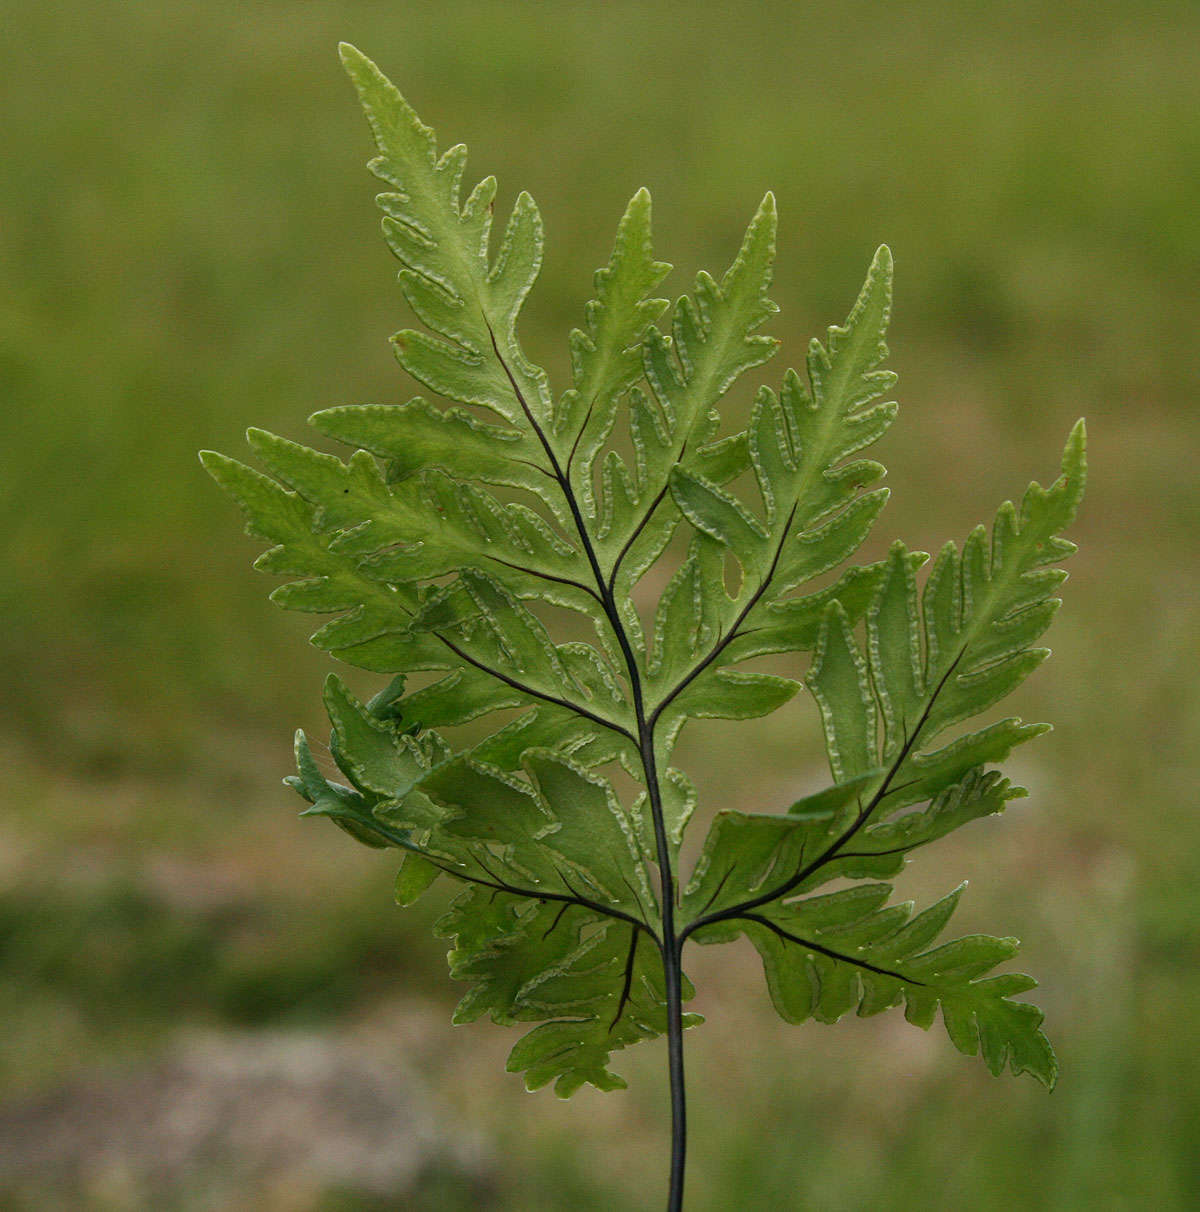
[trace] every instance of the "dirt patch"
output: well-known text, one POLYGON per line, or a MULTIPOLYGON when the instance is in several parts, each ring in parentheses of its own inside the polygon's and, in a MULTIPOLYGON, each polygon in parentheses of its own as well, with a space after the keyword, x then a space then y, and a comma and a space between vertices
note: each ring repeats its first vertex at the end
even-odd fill
POLYGON ((160 1062, 133 1072, 76 1082, 50 1095, 11 1104, 0 1111, 0 1193, 20 1207, 209 1208, 244 1207, 294 1209, 325 1207, 332 1191, 351 1201, 338 1206, 471 1207, 486 1204, 490 1181, 481 1140, 447 1121, 420 1076, 397 1066, 394 1048, 385 1055, 369 1044, 340 1042, 307 1032, 196 1036, 160 1062), (437 1203, 425 1203, 437 1189, 437 1203))

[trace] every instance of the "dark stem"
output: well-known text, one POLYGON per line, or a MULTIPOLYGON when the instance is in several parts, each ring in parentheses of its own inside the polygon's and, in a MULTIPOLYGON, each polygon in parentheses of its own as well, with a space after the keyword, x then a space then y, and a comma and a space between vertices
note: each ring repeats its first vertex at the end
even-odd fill
POLYGON ((440 632, 431 632, 435 637, 463 661, 485 672, 522 693, 531 697, 571 711, 607 729, 618 733, 631 740, 635 740, 631 733, 621 725, 570 701, 529 686, 475 659, 440 632))
POLYGON ((965 647, 955 657, 933 690, 916 724, 887 770, 878 788, 867 804, 862 806, 846 829, 819 855, 803 866, 781 885, 738 904, 708 915, 697 918, 684 928, 682 935, 684 939, 696 930, 719 921, 748 916, 749 912, 780 898, 795 890, 819 868, 841 856, 842 849, 862 828, 891 789, 892 782, 916 744, 927 722, 938 697, 965 654, 965 647))
POLYGON ((668 1027, 668 1061, 672 1115, 672 1150, 668 1212, 681 1212, 685 1169, 687 1132, 682 1015, 682 941, 675 929, 675 891, 669 843, 666 833, 651 725, 646 722, 640 695, 636 703, 639 720, 640 746, 654 828, 662 893, 662 951, 668 1027))
POLYGON ((601 598, 593 588, 583 583, 570 578, 532 569, 491 555, 490 559, 502 566, 549 582, 561 584, 576 588, 587 594, 599 603, 601 598))
POLYGON ((793 505, 782 531, 782 536, 767 571, 724 637, 717 642, 709 654, 694 667, 681 680, 657 705, 652 716, 652 722, 656 721, 670 703, 712 664, 739 635, 741 626, 767 590, 778 566, 795 516, 797 506, 793 505))
MULTIPOLYGON (((563 903, 564 909, 575 906, 627 923, 639 930, 645 930, 655 941, 660 942, 646 923, 622 910, 580 896, 571 889, 568 895, 540 889, 529 889, 514 885, 496 875, 480 860, 476 859, 491 878, 484 878, 467 873, 450 866, 410 845, 404 848, 424 858, 446 874, 465 882, 487 887, 513 895, 537 901, 563 903)), ((564 878, 564 885, 571 888, 564 878)))
POLYGON ((742 913, 740 917, 763 926, 785 940, 839 962, 845 963, 911 985, 923 986, 924 982, 906 976, 901 973, 872 964, 867 961, 835 951, 791 933, 762 915, 751 913, 742 913))
POLYGON ((660 946, 664 969, 672 1126, 672 1147, 668 1212, 681 1212, 686 1152, 686 1106, 683 1057, 681 940, 675 930, 675 885, 669 841, 667 837, 654 746, 654 725, 658 716, 648 720, 638 664, 618 610, 612 588, 603 573, 577 499, 549 441, 501 353, 489 323, 492 347, 526 418, 541 443, 563 493, 601 597, 602 605, 627 667, 630 694, 637 724, 637 742, 643 767, 654 830, 661 891, 662 932, 660 946))
POLYGON ((559 909, 552 923, 543 934, 543 939, 547 939, 552 932, 556 929, 566 911, 570 907, 570 903, 564 903, 559 909))
MULTIPOLYGON (((463 661, 495 678, 524 695, 563 708, 581 716, 636 743, 636 738, 622 725, 573 702, 527 685, 512 677, 474 658, 440 631, 431 631, 430 634, 463 661)), ((401 603, 401 607, 412 617, 415 613, 414 609, 401 603)))
POLYGON ((614 591, 617 576, 620 565, 636 540, 650 522, 654 512, 669 490, 669 484, 664 484, 648 507, 646 511, 621 548, 615 559, 606 585, 610 594, 614 591))
POLYGON ((569 480, 573 463, 583 436, 589 423, 595 407, 597 396, 593 395, 569 452, 566 465, 566 474, 569 480))
POLYGON ((630 996, 635 965, 639 931, 633 930, 631 934, 630 947, 628 952, 624 974, 623 985, 616 1012, 609 1029, 611 1033, 616 1027, 624 1011, 630 996))
MULTIPOLYGON (((644 930, 661 948, 662 942, 646 922, 618 908, 600 903, 577 893, 560 870, 559 875, 569 894, 558 893, 542 889, 530 889, 511 884, 491 869, 478 854, 474 855, 475 861, 486 873, 488 878, 473 875, 444 861, 441 857, 427 852, 411 842, 403 831, 392 828, 377 818, 364 816, 350 811, 322 813, 332 817, 340 816, 353 821, 375 833, 393 846, 424 859, 444 873, 462 881, 538 901, 562 903, 563 908, 559 916, 569 907, 576 906, 629 924, 637 930, 644 930)), ((547 934, 553 930, 558 918, 547 934)))

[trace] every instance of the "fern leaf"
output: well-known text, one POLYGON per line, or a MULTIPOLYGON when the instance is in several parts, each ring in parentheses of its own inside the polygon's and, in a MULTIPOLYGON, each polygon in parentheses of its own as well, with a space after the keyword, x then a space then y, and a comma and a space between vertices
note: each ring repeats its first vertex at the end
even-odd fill
POLYGON ((668 305, 668 301, 650 296, 672 267, 652 256, 650 195, 644 188, 633 197, 620 223, 610 263, 595 273, 596 297, 586 305, 586 330, 574 329, 570 339, 574 382, 559 402, 552 428, 560 461, 566 468, 589 519, 597 518, 592 474, 596 457, 613 429, 621 397, 643 378, 642 336, 668 305))
POLYGON ((723 575, 710 575, 703 589, 717 639, 699 668, 683 681, 655 676, 656 712, 664 717, 664 732, 672 737, 688 715, 687 704, 704 683, 731 676, 722 668, 755 656, 814 647, 823 606, 840 599, 850 619, 864 609, 883 569, 853 570, 837 588, 795 598, 789 593, 842 563, 861 545, 887 499, 886 490, 863 491, 884 472, 878 463, 849 457, 884 434, 895 414, 895 405, 874 403, 896 381, 893 373, 878 369, 887 353, 884 337, 891 307, 891 256, 881 247, 846 325, 830 329, 826 346, 814 341, 808 358, 809 389, 789 370, 779 396, 765 388, 758 393, 745 444, 759 490, 761 516, 716 484, 677 466, 671 473, 670 487, 677 506, 699 534, 717 549, 730 552, 742 566, 742 580, 736 593, 727 593, 723 575))
MULTIPOLYGON (((738 253, 719 283, 704 271, 697 275, 693 296, 682 296, 675 306, 670 338, 649 327, 643 338, 643 364, 650 395, 636 392, 631 396, 630 430, 636 453, 636 471, 632 475, 616 452, 610 452, 602 473, 602 492, 598 516, 597 555, 617 602, 627 604, 633 588, 658 559, 679 522, 679 514, 668 498, 672 474, 682 470, 730 478, 742 469, 740 443, 715 443, 716 404, 741 374, 771 357, 779 343, 756 331, 778 308, 767 296, 775 250, 776 213, 773 195, 767 195, 750 223, 738 253)), ((622 622, 640 644, 640 623, 633 609, 623 609, 622 622)))
POLYGON ((914 917, 909 904, 885 908, 889 885, 861 885, 847 890, 777 906, 752 914, 738 923, 762 957, 773 1002, 783 1019, 796 1024, 811 1018, 831 1024, 850 1010, 867 1017, 904 1002, 907 1021, 927 1029, 940 1006, 946 1031, 955 1047, 967 1055, 981 1054, 991 1073, 1000 1074, 1007 1066, 1016 1076, 1026 1071, 1049 1088, 1055 1084, 1058 1063, 1040 1027, 1043 1015, 1034 1007, 1011 998, 1036 986, 1031 978, 1018 974, 986 975, 1017 952, 1017 940, 974 935, 929 948, 945 926, 961 894, 963 887, 914 917))
POLYGON ((247 439, 268 475, 208 451, 203 464, 245 512, 248 533, 270 544, 256 566, 286 579, 270 595, 282 607, 329 616, 312 637, 318 648, 391 680, 365 703, 332 675, 324 688, 335 774, 323 772, 300 732, 291 788, 358 842, 400 857, 395 899, 408 906, 442 880, 458 890, 441 922, 453 976, 469 984, 455 1017, 531 1026, 508 1061, 531 1088, 621 1087, 611 1057, 639 1041, 667 1034, 677 1108, 688 983, 680 959, 687 940, 715 944, 746 934, 761 954, 773 1000, 785 1019, 828 1021, 903 1005, 910 1021, 927 1028, 939 1010, 955 1048, 1052 1085, 1056 1066, 1036 1008, 1014 999, 1034 982, 994 970, 1014 954, 1016 941, 980 935, 939 943, 959 892, 914 916, 911 905, 888 905, 888 884, 913 851, 1025 794, 993 767, 1047 727, 1011 718, 973 724, 1039 665, 1071 544, 1061 536, 1079 506, 1085 471, 1082 424, 1071 434, 1058 478, 932 560, 897 543, 883 561, 852 564, 887 501, 882 466, 862 453, 885 435, 896 414, 885 341, 892 299, 890 251, 880 247, 847 320, 810 345, 804 370, 757 389, 746 429, 722 434, 719 404, 742 377, 770 359, 776 204, 768 193, 720 279, 700 271, 673 307, 655 295, 670 267, 653 256, 650 195, 634 194, 570 345, 571 383, 559 396, 521 348, 517 323, 542 262, 542 220, 524 193, 493 240, 493 177, 464 193, 465 147, 440 151, 433 133, 373 63, 348 46, 341 53, 374 134, 384 235, 399 264, 399 285, 419 324, 393 338, 399 363, 432 394, 397 405, 351 404, 314 413, 314 428, 353 449, 345 460, 255 428, 247 439), (691 876, 681 879, 680 851, 702 795, 672 759, 678 731, 692 718, 752 719, 772 713, 806 687, 823 725, 833 784, 776 814, 717 804, 691 876), (745 665, 760 656, 804 657, 804 681, 745 665), (587 621, 592 639, 558 633, 560 607, 587 621))
MULTIPOLYGON (((1052 595, 1066 574, 1049 566, 1075 550, 1059 533, 1075 517, 1086 477, 1083 423, 1074 428, 1064 451, 1061 477, 1048 489, 1031 484, 1019 512, 1007 503, 998 511, 989 540, 982 526, 972 533, 962 551, 948 543, 933 564, 919 604, 912 558, 901 543, 894 546, 867 620, 867 653, 864 658, 847 635, 853 659, 870 672, 859 685, 859 706, 847 705, 837 720, 828 696, 835 690, 819 664, 809 674, 809 684, 822 706, 831 763, 837 778, 838 729, 851 712, 861 712, 879 732, 878 746, 872 741, 871 763, 890 765, 874 797, 881 813, 931 797, 974 765, 1002 760, 1014 746, 1046 730, 1011 720, 960 736, 940 749, 931 747, 947 730, 990 708, 1023 681, 1049 654, 1036 646, 1061 602, 1052 595)), ((846 630, 833 605, 822 628, 824 645, 846 630)))
MULTIPOLYGON (((602 1090, 624 1089, 625 1081, 609 1069, 611 1053, 666 1033, 661 965, 656 964, 655 944, 634 927, 605 922, 598 915, 578 906, 535 905, 511 896, 469 888, 438 923, 438 933, 455 940, 449 958, 452 976, 473 984, 455 1011, 455 1023, 471 1022, 485 1014, 500 1024, 542 1023, 514 1045, 508 1064, 510 1072, 525 1072, 530 1091, 554 1082, 557 1095, 566 1098, 587 1082, 602 1090)), ((699 1024, 700 1016, 686 1015, 686 1026, 699 1024)))
POLYGON ((495 178, 483 179, 464 202, 460 195, 467 150, 459 144, 439 156, 434 135, 377 67, 353 48, 342 44, 342 61, 358 92, 380 152, 370 169, 393 190, 379 196, 385 237, 401 264, 400 283, 407 301, 436 336, 405 330, 393 339, 399 361, 411 374, 439 394, 460 403, 481 405, 513 424, 527 406, 542 420, 550 413, 549 391, 545 372, 526 361, 514 331, 519 312, 541 266, 543 237, 540 215, 528 194, 519 195, 496 255, 489 254, 495 178))

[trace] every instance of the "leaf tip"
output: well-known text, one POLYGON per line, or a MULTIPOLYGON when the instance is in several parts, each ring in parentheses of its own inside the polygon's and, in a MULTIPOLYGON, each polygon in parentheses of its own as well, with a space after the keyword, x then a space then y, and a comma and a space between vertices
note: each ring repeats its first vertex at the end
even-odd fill
POLYGON ((1087 438, 1085 418, 1080 417, 1074 424, 1069 434, 1063 453, 1062 470, 1064 475, 1080 477, 1081 485, 1086 473, 1087 464, 1086 457, 1087 438))
POLYGON ((373 75, 377 76, 381 74, 376 64, 351 43, 340 41, 337 48, 339 59, 345 71, 357 85, 367 77, 373 75))
POLYGON ((202 466, 217 484, 240 500, 235 489, 240 474, 250 471, 244 464, 222 453, 203 449, 199 454, 199 459, 202 466))
POLYGON ((344 697, 346 692, 346 688, 336 673, 330 672, 326 676, 323 686, 323 696, 327 705, 344 697))
POLYGON ((1052 1092, 1057 1086, 1060 1070, 1057 1056, 1050 1047, 1049 1049, 1049 1062, 1044 1075, 1039 1075, 1048 1092, 1052 1092))

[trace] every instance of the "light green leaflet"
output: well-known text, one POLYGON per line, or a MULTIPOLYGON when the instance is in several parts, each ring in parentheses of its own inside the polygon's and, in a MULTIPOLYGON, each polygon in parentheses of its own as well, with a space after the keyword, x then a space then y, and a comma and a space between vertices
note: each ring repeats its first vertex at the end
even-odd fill
POLYGON ((327 779, 299 734, 294 788, 361 842, 403 851, 397 898, 408 905, 444 874, 462 888, 439 929, 452 940, 451 974, 472 984, 455 1017, 534 1025, 509 1059, 532 1087, 622 1086, 609 1067, 612 1052, 668 1031, 691 987, 670 975, 686 939, 714 945, 745 933, 760 952, 774 1004, 789 1022, 904 1007, 908 1021, 928 1028, 938 1010, 956 1048, 1052 1085, 1057 1067, 1036 1008, 1013 999, 1035 982, 994 969, 1014 955, 1016 940, 976 936, 940 942, 961 889, 921 912, 887 901, 908 852, 1023 795, 991 767, 1046 727, 1012 720, 973 725, 1048 655, 1036 645, 1051 620, 1085 472, 1083 424, 1072 431, 1055 484, 1038 487, 932 561, 898 543, 884 561, 845 569, 885 504, 881 465, 861 455, 894 420, 884 338, 891 306, 891 256, 880 248, 847 321, 810 346, 805 373, 759 389, 745 431, 723 433, 716 407, 740 376, 771 358, 777 341, 759 331, 777 309, 768 297, 777 217, 768 194, 731 265, 718 279, 703 273, 673 306, 654 295, 669 268, 652 256, 648 194, 633 197, 570 347, 574 380, 560 395, 519 346, 518 316, 542 262, 542 222, 530 196, 520 194, 498 238, 492 233, 495 180, 487 177, 463 197, 464 147, 438 152, 433 134, 369 60, 342 48, 377 143, 384 235, 400 263, 400 287, 422 326, 393 338, 400 365, 444 402, 335 407, 310 418, 320 432, 356 449, 347 462, 255 429, 248 439, 269 475, 207 451, 204 465, 247 512, 250 533, 272 544, 257 567, 292 578, 271 594, 284 607, 334 616, 312 638, 322 650, 393 680, 365 705, 333 676, 325 690, 340 781, 327 779), (763 717, 806 686, 823 723, 834 785, 787 810, 760 814, 718 806, 696 868, 680 879, 677 850, 698 798, 686 775, 669 765, 676 736, 690 717, 763 717), (556 641, 545 604, 586 616, 594 640, 556 641), (753 657, 799 653, 804 683, 755 670, 753 657), (503 710, 502 722, 466 746, 453 727, 503 710), (642 783, 643 793, 623 802, 609 780, 616 763, 642 783), (656 607, 637 610, 652 567, 665 585, 656 607), (842 877, 863 881, 833 892, 816 890, 842 877))

